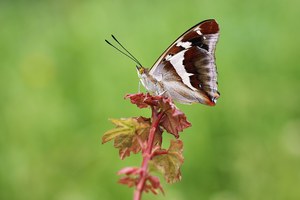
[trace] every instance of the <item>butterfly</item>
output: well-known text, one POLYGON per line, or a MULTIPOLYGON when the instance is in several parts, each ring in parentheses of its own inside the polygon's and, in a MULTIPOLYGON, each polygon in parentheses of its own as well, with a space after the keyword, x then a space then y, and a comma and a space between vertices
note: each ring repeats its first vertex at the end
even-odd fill
POLYGON ((214 106, 220 95, 217 88, 218 84, 217 79, 217 69, 215 61, 215 50, 219 35, 219 27, 217 23, 214 19, 210 19, 201 22, 192 27, 180 36, 167 48, 150 69, 143 67, 140 63, 130 52, 126 50, 120 42, 112 35, 113 39, 129 54, 126 54, 106 40, 105 41, 112 46, 136 62, 137 64, 136 68, 141 82, 148 92, 169 97, 175 101, 184 104, 199 103, 211 106, 214 106))

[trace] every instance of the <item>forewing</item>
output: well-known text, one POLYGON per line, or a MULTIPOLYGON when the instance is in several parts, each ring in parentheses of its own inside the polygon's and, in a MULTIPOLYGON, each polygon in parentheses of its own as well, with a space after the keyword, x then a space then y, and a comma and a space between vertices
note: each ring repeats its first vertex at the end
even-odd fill
POLYGON ((184 33, 171 44, 157 60, 154 64, 150 70, 150 71, 155 72, 156 68, 171 57, 180 52, 181 51, 185 50, 192 47, 193 46, 197 46, 206 50, 211 54, 214 55, 215 49, 216 44, 219 36, 219 27, 217 23, 214 19, 209 19, 211 20, 206 20, 199 23, 194 26, 188 30, 184 33))

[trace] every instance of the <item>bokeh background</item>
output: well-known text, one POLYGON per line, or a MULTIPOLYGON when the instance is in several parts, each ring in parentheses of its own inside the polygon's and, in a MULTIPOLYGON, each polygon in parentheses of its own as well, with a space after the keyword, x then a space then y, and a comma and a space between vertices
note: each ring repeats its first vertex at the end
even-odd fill
MULTIPOLYGON (((134 63, 111 48, 104 42, 113 32, 133 54, 146 66, 150 67, 167 46, 183 32, 195 24, 205 19, 214 18, 220 23, 221 34, 216 53, 221 96, 216 107, 178 105, 186 114, 193 126, 180 134, 184 144, 185 163, 182 168, 182 181, 171 186, 162 181, 167 195, 144 194, 144 199, 193 200, 296 200, 300 199, 300 65, 300 11, 300 1, 296 0, 209 1, 205 0, 185 1, 92 0, 82 1, 77 0, 11 1, 2 1, 0 6, 0 200, 93 200, 132 199, 132 190, 116 183, 118 179, 116 172, 123 167, 140 165, 140 154, 121 161, 111 143, 101 145, 101 137, 105 131, 113 127, 107 119, 151 114, 146 110, 140 110, 122 98, 125 94, 138 92, 138 81, 134 63)), ((166 136, 164 145, 168 146, 170 136, 166 136)))

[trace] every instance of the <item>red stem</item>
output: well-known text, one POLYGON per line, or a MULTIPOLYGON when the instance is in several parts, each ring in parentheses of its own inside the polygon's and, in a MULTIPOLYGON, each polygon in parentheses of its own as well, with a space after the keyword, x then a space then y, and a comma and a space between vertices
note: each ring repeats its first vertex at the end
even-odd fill
POLYGON ((157 113, 157 111, 152 106, 152 122, 150 131, 148 139, 147 147, 143 154, 143 158, 140 175, 140 178, 134 193, 134 200, 141 200, 141 198, 144 186, 147 179, 148 173, 147 171, 148 167, 149 160, 151 159, 151 155, 153 146, 154 139, 155 137, 155 133, 159 125, 159 123, 164 113, 164 112, 157 113))

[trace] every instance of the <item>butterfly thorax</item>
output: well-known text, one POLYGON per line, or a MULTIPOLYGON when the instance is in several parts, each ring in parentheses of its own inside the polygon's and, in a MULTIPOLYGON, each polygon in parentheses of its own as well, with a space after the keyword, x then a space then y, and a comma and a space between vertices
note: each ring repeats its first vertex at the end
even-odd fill
POLYGON ((163 88, 162 83, 156 79, 150 74, 148 69, 143 67, 137 66, 138 75, 142 84, 146 89, 148 92, 153 93, 157 95, 161 95, 165 92, 163 88))

